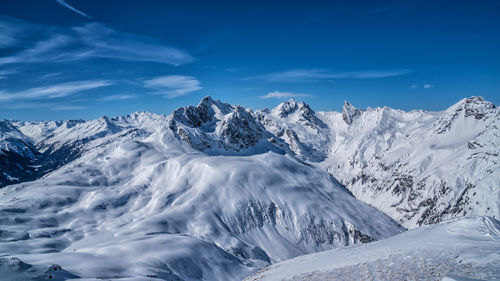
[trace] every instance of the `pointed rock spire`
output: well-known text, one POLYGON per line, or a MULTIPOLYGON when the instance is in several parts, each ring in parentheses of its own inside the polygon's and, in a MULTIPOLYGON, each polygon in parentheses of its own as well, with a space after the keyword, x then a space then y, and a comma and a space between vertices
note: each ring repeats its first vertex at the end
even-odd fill
POLYGON ((349 102, 345 101, 343 106, 342 115, 344 121, 350 126, 355 119, 356 118, 361 115, 362 112, 363 111, 359 109, 350 104, 349 102))

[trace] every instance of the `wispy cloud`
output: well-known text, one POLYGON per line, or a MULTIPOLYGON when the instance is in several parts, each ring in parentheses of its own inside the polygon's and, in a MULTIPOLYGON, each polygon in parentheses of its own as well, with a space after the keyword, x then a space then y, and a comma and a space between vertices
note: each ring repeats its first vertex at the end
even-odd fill
POLYGON ((311 95, 307 94, 299 93, 286 92, 276 91, 272 91, 274 92, 269 92, 269 93, 263 96, 260 97, 265 99, 270 98, 280 98, 278 99, 284 98, 303 97, 307 97, 311 95))
POLYGON ((91 17, 85 13, 75 8, 67 3, 66 1, 62 0, 56 0, 57 2, 58 3, 68 9, 76 13, 81 15, 82 16, 90 19, 91 17))
POLYGON ((17 39, 19 33, 21 28, 18 22, 12 19, 8 21, 2 21, 3 17, 0 17, 0 48, 4 48, 9 47, 13 45, 18 44, 17 39))
POLYGON ((0 73, 0 79, 4 79, 18 72, 11 70, 1 70, 0 73))
POLYGON ((41 87, 31 88, 26 90, 15 92, 6 92, 0 91, 0 101, 10 101, 30 99, 49 99, 60 98, 68 96, 79 92, 102 87, 108 86, 114 84, 110 81, 106 80, 90 80, 86 81, 75 81, 71 82, 52 85, 41 87))
POLYGON ((68 111, 83 110, 87 109, 87 107, 71 105, 59 105, 61 106, 56 106, 51 108, 50 110, 55 111, 68 111))
POLYGON ((412 84, 410 88, 413 89, 421 88, 425 89, 429 89, 435 87, 431 84, 425 83, 427 84, 424 84, 421 86, 417 84, 412 84))
POLYGON ((262 75, 248 77, 242 78, 245 80, 265 80, 273 82, 277 81, 284 82, 312 82, 325 79, 345 79, 347 78, 360 79, 381 78, 397 76, 409 74, 412 71, 407 69, 391 70, 368 70, 344 72, 336 72, 319 69, 297 69, 286 71, 269 73, 262 75))
POLYGON ((199 81, 195 78, 190 76, 176 75, 170 75, 168 76, 162 76, 158 77, 148 80, 144 81, 144 87, 152 89, 156 91, 155 93, 170 98, 186 95, 187 94, 202 89, 199 81))
POLYGON ((127 100, 137 98, 139 97, 139 95, 127 94, 121 94, 117 95, 112 95, 103 97, 98 100, 103 101, 110 101, 123 100, 127 100))
POLYGON ((4 55, 0 54, 0 65, 19 63, 31 63, 64 62, 100 58, 105 58, 129 61, 138 61, 162 63, 176 66, 191 62, 195 59, 186 52, 170 45, 164 41, 117 31, 99 23, 89 23, 82 26, 70 28, 64 28, 40 25, 4 17, 0 17, 0 39, 5 38, 8 42, 8 46, 19 51, 16 52, 6 52, 4 55), (25 36, 30 33, 33 36, 25 36))

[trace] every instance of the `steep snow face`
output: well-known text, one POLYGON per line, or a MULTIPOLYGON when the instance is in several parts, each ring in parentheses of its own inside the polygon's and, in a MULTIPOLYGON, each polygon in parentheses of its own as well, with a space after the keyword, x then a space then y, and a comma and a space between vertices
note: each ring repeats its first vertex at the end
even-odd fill
POLYGON ((487 215, 500 218, 498 198, 500 198, 500 139, 498 125, 500 121, 499 108, 479 97, 472 97, 461 101, 444 112, 434 112, 416 111, 406 112, 385 107, 361 110, 346 102, 342 113, 332 112, 311 113, 321 122, 309 123, 298 113, 299 103, 287 101, 270 111, 257 111, 259 119, 267 130, 288 144, 297 157, 328 171, 354 194, 359 199, 382 210, 407 227, 434 223, 450 217, 473 215, 487 215))
POLYGON ((0 122, 0 154, 7 152, 14 153, 24 157, 31 158, 35 157, 33 149, 29 144, 30 143, 27 139, 11 122, 5 120, 0 122))
POLYGON ((306 104, 302 102, 298 103, 293 100, 288 100, 279 105, 271 111, 261 110, 256 112, 257 119, 261 122, 266 129, 278 138, 282 139, 288 146, 288 148, 294 152, 298 158, 314 162, 318 162, 325 159, 325 153, 326 145, 329 141, 329 134, 326 125, 317 117, 315 112, 306 104))
POLYGON ((37 173, 34 163, 37 156, 37 151, 30 143, 29 139, 25 136, 9 121, 0 121, 0 187, 10 184, 17 183, 24 180, 31 180, 35 178, 37 173))
MULTIPOLYGON (((384 211, 404 225, 408 227, 434 223, 450 217, 472 215, 487 215, 499 218, 500 166, 499 162, 500 138, 498 127, 500 112, 494 105, 476 97, 463 100, 442 113, 431 113, 418 111, 404 112, 387 108, 369 109, 361 114, 341 135, 343 139, 338 139, 331 144, 332 150, 328 160, 321 164, 358 198, 384 211)), ((335 123, 336 116, 332 114, 324 114, 330 125, 335 123)))
POLYGON ((260 280, 264 281, 271 280, 437 280, 500 280, 500 222, 488 217, 471 217, 458 219, 444 223, 420 228, 406 232, 384 240, 358 246, 306 255, 270 266, 245 279, 247 281, 260 280))
MULTIPOLYGON (((49 273, 58 278, 67 274, 81 278, 147 280, 238 280, 265 265, 307 253, 386 238, 402 231, 397 223, 381 212, 357 200, 348 193, 327 173, 315 167, 302 163, 290 155, 269 152, 246 156, 212 156, 192 148, 169 127, 169 121, 144 139, 118 138, 113 142, 105 143, 83 153, 80 157, 39 180, 0 188, 0 248, 5 264, 0 269, 14 280, 29 273, 34 279, 49 273), (51 269, 52 265, 62 269, 54 273, 51 269)), ((233 109, 217 122, 235 118, 229 114, 246 114, 233 109)))

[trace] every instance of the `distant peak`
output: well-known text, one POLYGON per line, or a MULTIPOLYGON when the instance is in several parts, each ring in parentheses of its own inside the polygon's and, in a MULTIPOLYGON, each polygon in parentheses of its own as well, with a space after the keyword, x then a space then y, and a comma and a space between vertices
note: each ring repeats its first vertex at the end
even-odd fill
POLYGON ((461 100, 451 107, 460 106, 461 106, 473 104, 493 104, 490 102, 485 100, 483 97, 479 96, 470 96, 472 97, 465 98, 461 100))
POLYGON ((277 115, 281 117, 285 117, 294 112, 298 109, 298 104, 294 99, 290 99, 288 100, 283 102, 276 107, 273 111, 275 111, 277 115))
POLYGON ((468 98, 465 100, 470 101, 477 101, 481 102, 486 100, 483 97, 479 96, 472 96, 468 98))
POLYGON ((350 103, 351 102, 345 101, 344 102, 343 109, 358 109, 350 103))
POLYGON ((0 120, 0 135, 3 131, 4 133, 7 132, 18 131, 17 129, 10 121, 6 120, 0 120))
POLYGON ((468 98, 463 99, 448 109, 447 112, 455 112, 464 111, 465 117, 473 116, 477 119, 482 119, 490 112, 495 110, 496 106, 492 103, 479 96, 473 96, 468 98))
POLYGON ((362 110, 359 109, 353 106, 353 105, 346 101, 344 101, 344 103, 342 111, 342 116, 344 121, 350 126, 355 119, 356 118, 361 115, 362 111, 362 110))
POLYGON ((203 99, 201 99, 198 105, 207 104, 214 104, 215 102, 210 95, 205 96, 203 99))
POLYGON ((443 133, 450 129, 455 121, 461 116, 468 118, 474 118, 477 120, 485 120, 494 116, 498 115, 498 110, 494 104, 490 102, 479 96, 474 96, 463 99, 447 109, 439 118, 436 122, 435 126, 436 126, 435 130, 438 134, 443 133))

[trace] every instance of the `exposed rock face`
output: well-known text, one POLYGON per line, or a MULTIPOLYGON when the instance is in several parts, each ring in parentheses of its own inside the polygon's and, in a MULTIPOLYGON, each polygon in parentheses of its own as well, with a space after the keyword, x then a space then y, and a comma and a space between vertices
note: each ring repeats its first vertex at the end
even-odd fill
POLYGON ((261 124, 257 122, 251 111, 246 111, 243 107, 237 106, 234 110, 227 115, 222 121, 218 123, 215 132, 220 136, 223 141, 225 149, 229 149, 236 148, 236 150, 245 149, 255 145, 262 138, 269 135, 261 124))
POLYGON ((362 111, 361 110, 356 108, 349 103, 350 102, 345 101, 343 106, 342 113, 342 117, 345 122, 349 125, 351 125, 355 119, 361 115, 362 113, 362 111))
POLYGON ((219 101, 215 101, 210 97, 205 97, 196 107, 192 106, 179 108, 172 113, 169 117, 169 127, 178 135, 180 139, 186 142, 196 149, 202 151, 209 150, 223 152, 238 152, 254 146, 260 141, 268 143, 267 139, 272 137, 257 120, 255 115, 252 111, 240 106, 232 106, 219 101))
POLYGON ((478 120, 482 120, 490 118, 494 118, 498 113, 498 111, 496 107, 493 103, 486 101, 481 97, 473 97, 464 99, 447 110, 445 112, 435 123, 435 132, 439 133, 443 133, 451 128, 451 127, 456 120, 462 118, 474 118, 478 120))
POLYGON ((282 103, 276 107, 276 112, 278 113, 279 117, 286 117, 297 110, 299 107, 298 103, 295 100, 291 99, 282 103))
POLYGON ((198 106, 192 106, 182 107, 175 110, 172 114, 173 116, 173 120, 195 128, 201 127, 203 123, 212 122, 215 114, 212 106, 215 106, 214 101, 210 97, 206 97, 200 102, 198 106))

